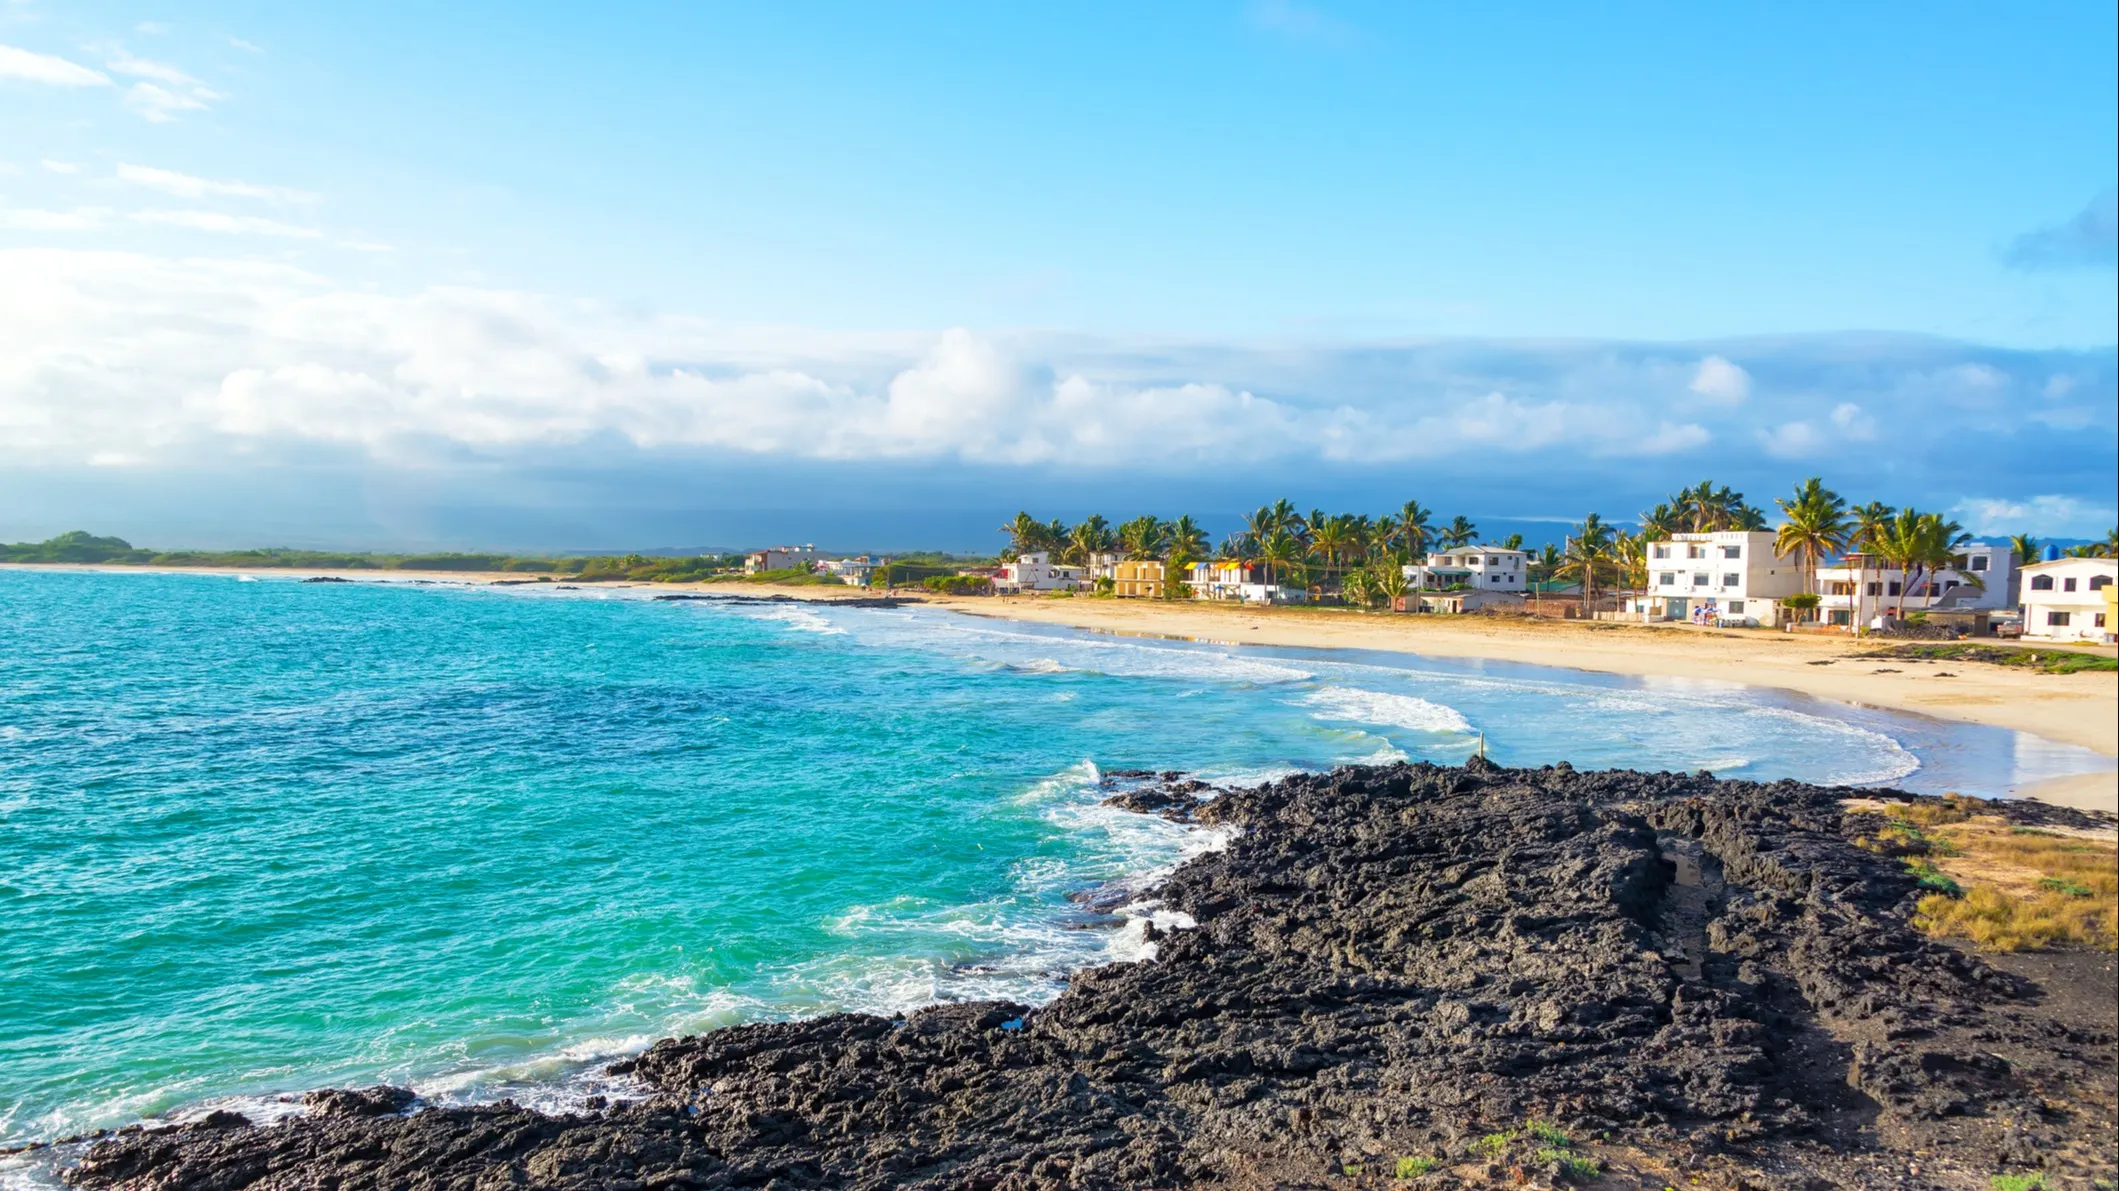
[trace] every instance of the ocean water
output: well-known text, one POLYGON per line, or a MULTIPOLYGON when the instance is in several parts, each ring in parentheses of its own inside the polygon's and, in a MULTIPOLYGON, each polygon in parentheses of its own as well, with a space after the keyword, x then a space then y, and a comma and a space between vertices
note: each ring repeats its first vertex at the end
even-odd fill
POLYGON ((947 997, 1050 998, 1079 966, 1138 958, 1136 920, 1152 902, 1101 915, 1073 897, 1154 876, 1221 838, 1098 807, 1100 771, 1178 768, 1229 784, 1335 764, 1411 757, 1460 762, 1481 742, 1502 763, 1712 770, 1727 776, 1995 793, 2039 777, 2111 767, 2093 754, 2027 737, 1716 683, 1637 680, 1526 666, 1093 636, 914 608, 892 611, 651 601, 651 592, 398 583, 304 584, 286 578, 0 571, 0 1145, 232 1105, 258 1116, 290 1110, 278 1097, 320 1085, 392 1080, 438 1103, 510 1097, 556 1108, 604 1087, 598 1064, 669 1034, 838 1009, 897 1011, 947 997))

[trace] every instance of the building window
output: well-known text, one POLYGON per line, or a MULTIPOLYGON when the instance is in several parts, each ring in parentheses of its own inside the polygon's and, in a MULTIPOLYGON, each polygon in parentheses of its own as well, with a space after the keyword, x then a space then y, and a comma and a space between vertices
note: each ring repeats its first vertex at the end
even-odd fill
POLYGON ((2053 576, 2042 574, 2033 577, 2031 581, 2031 589, 2037 591, 2051 591, 2054 587, 2053 576))
POLYGON ((1974 556, 1970 559, 1970 570, 1976 572, 1988 570, 1990 560, 1986 555, 1974 556))
POLYGON ((1739 585, 1741 577, 1736 573, 1725 573, 1722 577, 1722 586, 1727 587, 1735 587, 1739 585))
POLYGON ((2098 628, 2102 628, 2106 627, 2106 613, 2094 613, 2094 627, 2098 628))
POLYGON ((1745 607, 1745 601, 1741 600, 1729 600, 1727 603, 1727 609, 1730 614, 1743 614, 1745 607))
POLYGON ((2047 615, 2047 626, 2052 627, 2069 627, 2071 618, 2071 613, 2063 611, 2049 611, 2047 615))
POLYGON ((1653 557, 1657 559, 1666 559, 1670 557, 1670 548, 1666 545, 1659 545, 1653 546, 1653 557))
POLYGON ((1710 575, 1703 573, 1695 573, 1692 577, 1692 585, 1697 586, 1707 586, 1710 582, 1710 575))
POLYGON ((1881 584, 1878 582, 1871 582, 1866 585, 1866 594, 1870 596, 1876 596, 1880 594, 1881 584))
POLYGON ((1830 613, 1830 623, 1839 626, 1845 626, 1851 624, 1852 614, 1850 610, 1835 610, 1830 613))
POLYGON ((1674 586, 1677 578, 1676 574, 1672 572, 1663 572, 1658 575, 1658 581, 1660 586, 1674 586))
POLYGON ((2109 576, 2099 575, 2091 578, 2088 587, 2092 591, 2098 591, 2110 585, 2113 579, 2109 576))
POLYGON ((1687 548, 1687 559, 1697 559, 1705 557, 1705 552, 1703 547, 1698 545, 1689 545, 1687 548))
POLYGON ((2070 592, 2077 590, 2077 579, 2071 576, 2063 579, 2063 590, 2070 592))
POLYGON ((1722 556, 1726 559, 1737 559, 1741 557, 1741 547, 1736 545, 1729 545, 1722 548, 1722 556))
POLYGON ((1887 595, 1896 597, 1901 594, 1902 586, 1900 582, 1896 581, 1890 581, 1888 585, 1887 595))

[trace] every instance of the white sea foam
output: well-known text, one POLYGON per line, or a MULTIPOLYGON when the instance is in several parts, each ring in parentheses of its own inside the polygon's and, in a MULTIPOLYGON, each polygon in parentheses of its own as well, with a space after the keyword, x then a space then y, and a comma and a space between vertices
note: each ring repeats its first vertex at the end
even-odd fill
POLYGON ((1344 721, 1391 726, 1438 734, 1467 734, 1473 731, 1472 725, 1456 709, 1415 696, 1339 686, 1326 686, 1306 696, 1299 702, 1314 709, 1313 718, 1324 721, 1344 721))

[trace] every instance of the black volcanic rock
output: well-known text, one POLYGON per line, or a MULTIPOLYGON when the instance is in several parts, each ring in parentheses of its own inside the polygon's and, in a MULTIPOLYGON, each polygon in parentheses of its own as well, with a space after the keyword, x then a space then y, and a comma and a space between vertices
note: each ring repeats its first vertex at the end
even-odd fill
MULTIPOLYGON (((65 1176, 78 1186, 164 1191, 249 1188, 1004 1188, 1307 1187, 1371 1179, 1373 1155, 1443 1155, 1464 1162, 1470 1140, 1535 1118, 1652 1152, 1676 1169, 1742 1171, 1726 1185, 1980 1186, 2003 1165, 2108 1176, 2112 1029, 2044 1014, 2036 984, 1912 932, 1905 919, 1920 889, 1899 863, 1856 848, 1842 790, 1667 774, 1501 769, 1479 760, 1462 768, 1407 765, 1298 776, 1199 805, 1198 822, 1241 829, 1229 847, 1185 863, 1155 893, 1196 927, 1150 931, 1154 960, 1086 970, 1051 1005, 947 1004, 895 1019, 850 1013, 666 1040, 610 1069, 640 1082, 648 1098, 591 1115, 546 1116, 509 1104, 381 1116, 317 1114, 270 1127, 156 1130, 100 1142, 65 1176)), ((1525 1178, 1560 1169, 1546 1157, 1525 1178)))
POLYGON ((358 1118, 400 1114, 415 1101, 416 1095, 410 1088, 381 1085, 359 1089, 326 1089, 309 1092, 301 1100, 312 1117, 331 1117, 358 1118))

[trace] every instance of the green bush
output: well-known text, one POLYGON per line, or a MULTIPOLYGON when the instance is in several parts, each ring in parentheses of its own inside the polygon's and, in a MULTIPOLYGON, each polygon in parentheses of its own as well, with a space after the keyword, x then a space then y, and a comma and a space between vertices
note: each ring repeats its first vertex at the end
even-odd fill
POLYGON ((1437 1164, 1434 1158, 1426 1156, 1400 1157, 1395 1164, 1394 1177, 1401 1179, 1409 1179, 1419 1177, 1431 1172, 1437 1164))
POLYGON ((2033 1173, 1993 1176, 1990 1181, 1993 1191, 2047 1191, 2052 1186, 2046 1179, 2043 1173, 2033 1173))
POLYGON ((950 595, 987 595, 992 593, 992 581, 989 577, 966 575, 931 576, 923 584, 928 590, 950 595))

